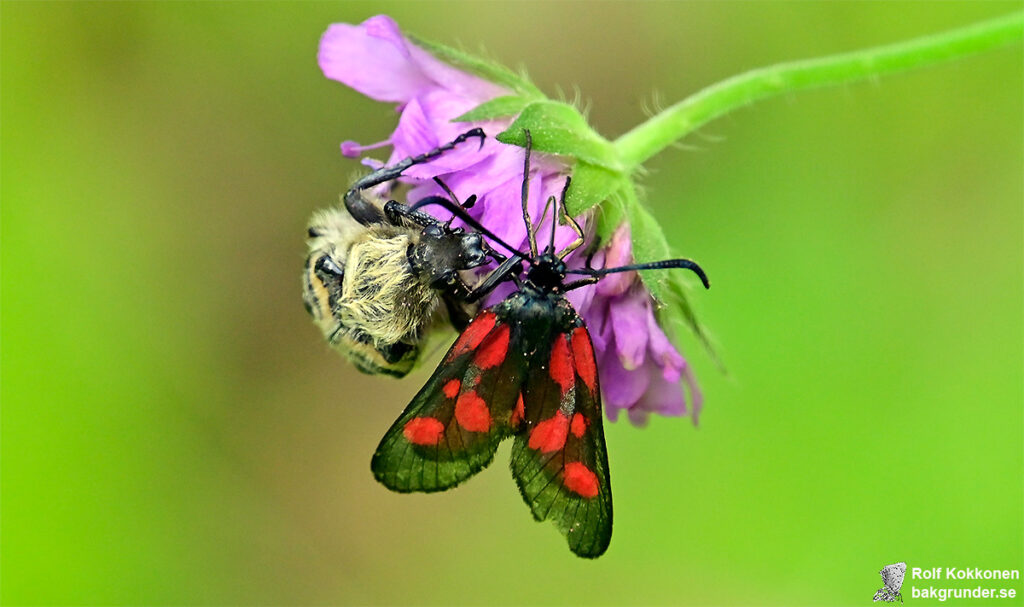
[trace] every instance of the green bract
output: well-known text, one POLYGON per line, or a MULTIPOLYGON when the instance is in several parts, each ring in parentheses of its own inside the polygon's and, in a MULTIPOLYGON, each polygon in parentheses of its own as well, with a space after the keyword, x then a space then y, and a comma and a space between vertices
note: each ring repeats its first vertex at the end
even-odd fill
POLYGON ((545 100, 534 102, 526 106, 508 129, 498 135, 497 139, 504 143, 517 145, 521 147, 525 145, 524 130, 530 130, 534 148, 538 151, 574 158, 614 170, 621 167, 612 144, 592 130, 578 110, 572 105, 562 102, 545 100))
POLYGON ((471 110, 453 119, 453 122, 473 122, 497 119, 515 116, 534 100, 529 97, 510 95, 495 98, 482 104, 471 110))

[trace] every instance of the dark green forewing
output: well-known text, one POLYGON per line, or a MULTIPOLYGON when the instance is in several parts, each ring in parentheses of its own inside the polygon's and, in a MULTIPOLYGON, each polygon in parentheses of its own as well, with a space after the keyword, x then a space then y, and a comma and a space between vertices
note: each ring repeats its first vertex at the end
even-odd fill
POLYGON ((510 347, 511 326, 497 317, 491 309, 479 314, 463 332, 428 381, 385 435, 373 456, 371 467, 376 479, 392 490, 401 492, 422 491, 439 491, 453 487, 487 466, 491 462, 498 443, 511 434, 511 417, 519 396, 524 364, 522 354, 510 347))

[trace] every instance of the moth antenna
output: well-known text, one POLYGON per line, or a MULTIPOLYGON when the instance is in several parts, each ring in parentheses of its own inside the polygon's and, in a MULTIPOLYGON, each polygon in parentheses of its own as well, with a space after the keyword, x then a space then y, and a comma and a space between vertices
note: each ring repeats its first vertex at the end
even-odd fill
POLYGON ((654 262, 621 266, 613 268, 591 269, 577 269, 567 270, 566 273, 581 274, 598 277, 609 274, 616 273, 639 270, 661 269, 678 268, 687 269, 695 273, 700 279, 706 289, 710 288, 709 280, 701 267, 694 261, 687 259, 671 259, 654 262))
POLYGON ((529 214, 528 209, 529 180, 530 170, 530 160, 532 145, 532 138, 529 130, 524 128, 525 148, 524 175, 522 185, 521 197, 522 207, 522 212, 527 232, 530 249, 531 257, 535 258, 538 254, 535 234, 529 214))

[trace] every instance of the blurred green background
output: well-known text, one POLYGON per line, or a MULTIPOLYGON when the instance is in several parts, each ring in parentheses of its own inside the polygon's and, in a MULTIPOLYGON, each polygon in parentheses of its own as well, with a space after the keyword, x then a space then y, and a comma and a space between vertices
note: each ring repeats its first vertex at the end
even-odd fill
POLYGON ((455 491, 430 496, 391 494, 369 472, 370 453, 430 370, 400 381, 362 376, 329 350, 301 307, 299 276, 308 214, 337 200, 358 165, 337 153, 340 140, 379 141, 394 127, 394 111, 322 77, 316 63, 317 40, 328 24, 389 13, 409 32, 487 52, 508 65, 523 64, 548 94, 579 89, 595 128, 613 138, 645 118, 642 106, 668 105, 708 84, 753 67, 893 42, 1004 14, 1021 3, 484 3, 2 3, 2 601, 7 604, 693 604, 868 605, 884 565, 1020 568, 1024 566, 1022 492, 1024 473, 1024 216, 1024 86, 1020 44, 883 80, 772 99, 727 116, 648 164, 647 199, 678 251, 701 261, 716 285, 695 301, 729 368, 723 375, 691 339, 684 344, 708 400, 699 430, 686 419, 656 419, 645 429, 606 423, 616 503, 615 535, 608 554, 594 562, 574 558, 553 526, 533 523, 506 469, 508 444, 491 468, 455 491))

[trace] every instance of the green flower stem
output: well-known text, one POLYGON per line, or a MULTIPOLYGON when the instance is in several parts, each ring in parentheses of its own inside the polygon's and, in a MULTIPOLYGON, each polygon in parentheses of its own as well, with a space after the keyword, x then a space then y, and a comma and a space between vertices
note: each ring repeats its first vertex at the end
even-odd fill
POLYGON ((956 58, 1024 38, 1024 11, 950 31, 895 44, 820 58, 777 64, 741 74, 711 86, 672 106, 620 137, 614 144, 627 169, 634 169, 659 152, 703 125, 731 111, 760 99, 809 88, 851 82, 956 58))

